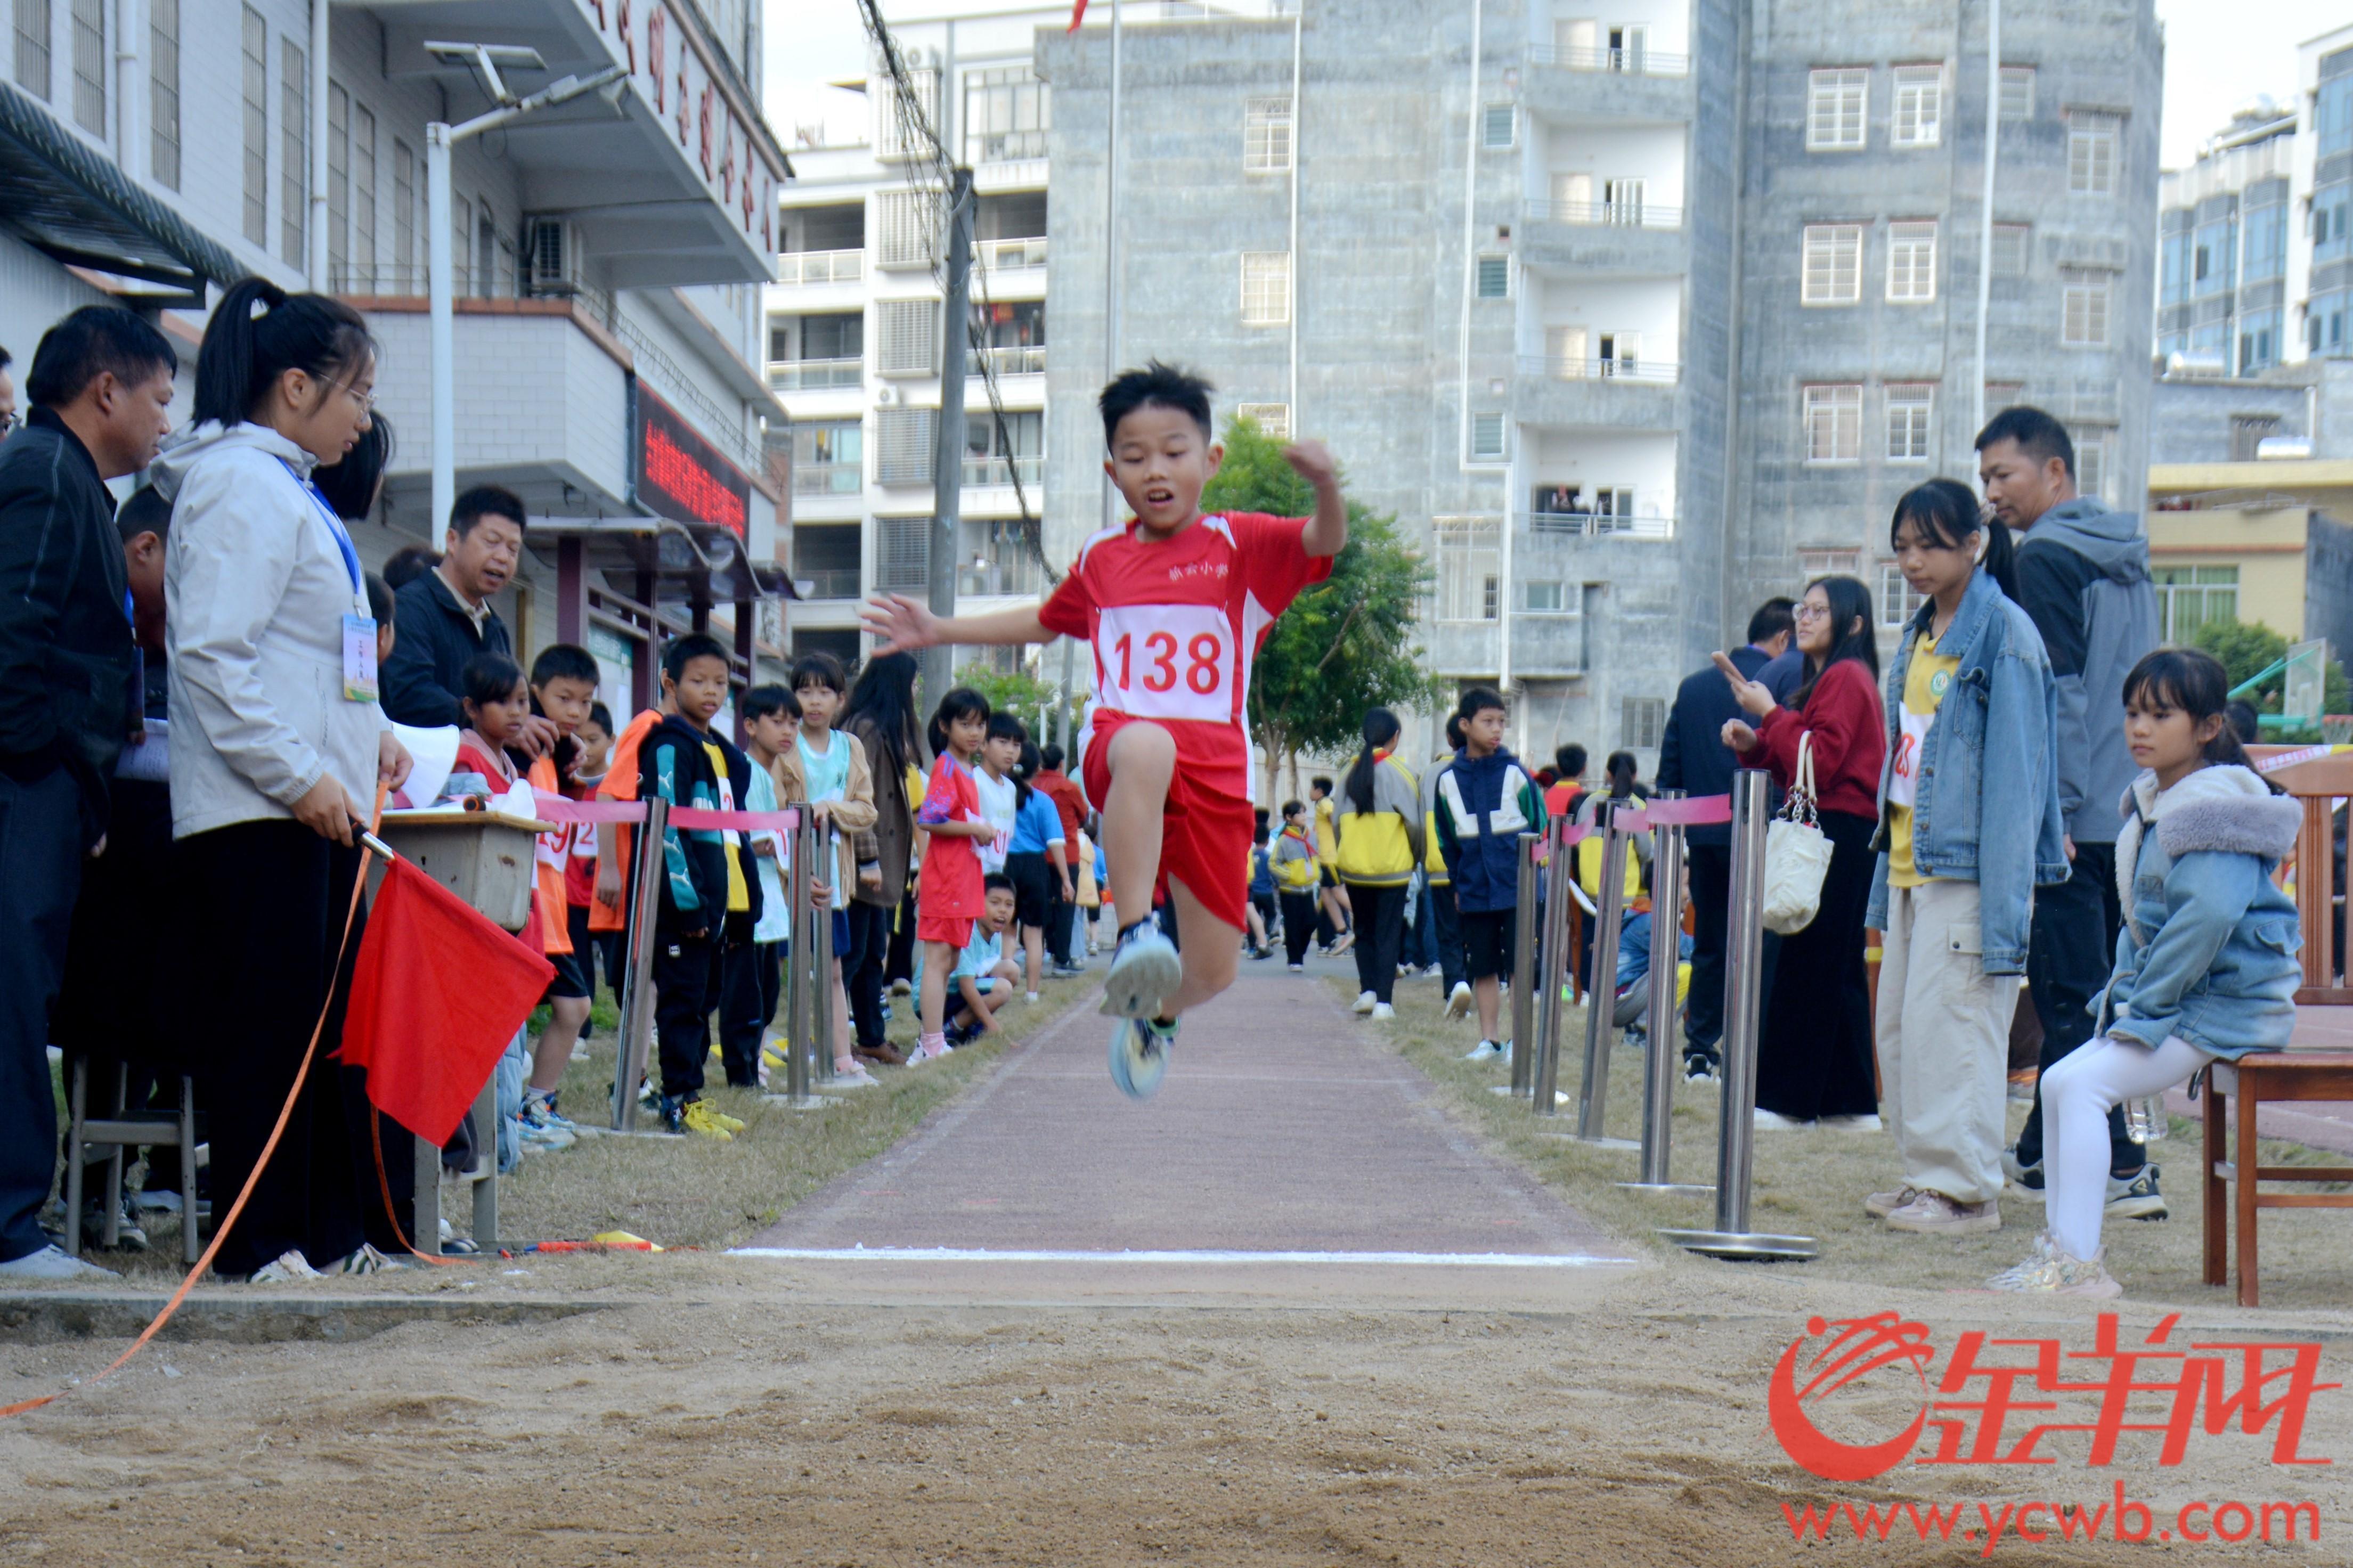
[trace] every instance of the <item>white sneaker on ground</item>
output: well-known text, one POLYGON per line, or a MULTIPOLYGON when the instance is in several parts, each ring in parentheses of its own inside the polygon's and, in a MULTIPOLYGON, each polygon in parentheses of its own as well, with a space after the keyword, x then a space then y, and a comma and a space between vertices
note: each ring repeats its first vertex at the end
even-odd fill
POLYGON ((1433 963, 1429 965, 1420 972, 1424 978, 1443 978, 1443 968, 1441 964, 1433 963))
POLYGON ((1866 1213, 1875 1218, 1885 1219, 1894 1211, 1910 1204, 1920 1195, 1919 1190, 1907 1184, 1897 1189, 1867 1194, 1863 1204, 1866 1213))
POLYGON ((826 1087, 830 1089, 851 1089, 880 1087, 879 1080, 872 1077, 861 1063, 854 1060, 846 1067, 837 1064, 834 1076, 826 1087))
POLYGON ((1492 1040, 1482 1039, 1461 1059, 1468 1061, 1484 1061, 1503 1057, 1505 1053, 1503 1046, 1492 1040))
POLYGON ((1883 1124, 1880 1117, 1875 1113, 1849 1115, 1827 1116, 1819 1119, 1815 1124, 1823 1130, 1857 1132, 1877 1132, 1883 1131, 1883 1124))
POLYGON ((1035 1005, 1040 1000, 1040 994, 1033 990, 1026 993, 1024 999, 1027 1004, 1035 1005))
POLYGON ((1375 993, 1368 989, 1360 993, 1353 1005, 1352 1010, 1357 1016, 1368 1016, 1377 1005, 1377 999, 1375 993))
POLYGON ((256 1271, 249 1277, 248 1283, 256 1285, 272 1285, 307 1282, 324 1278, 320 1272, 311 1267, 300 1249, 290 1249, 278 1258, 256 1271))
POLYGON ((1472 987, 1467 982, 1458 982, 1452 988, 1448 1000, 1446 1010, 1447 1016, 1457 1019, 1466 1016, 1472 1009, 1474 1002, 1472 987))
POLYGON ((1753 1112, 1753 1126, 1759 1131, 1804 1131, 1810 1127, 1812 1123, 1782 1115, 1763 1108, 1756 1108, 1753 1112))
POLYGON ((2001 1228, 1998 1205, 1991 1201, 1964 1204, 1935 1191, 1922 1191, 1909 1203, 1891 1211, 1884 1221, 1890 1229, 1913 1234, 1960 1236, 1991 1233, 2001 1228))
POLYGON ((2062 1251, 2048 1232, 2037 1237, 2033 1251, 2027 1259, 1987 1281, 1989 1289, 2015 1293, 2040 1293, 2113 1300, 2123 1295, 2122 1287, 2105 1271, 2104 1247, 2089 1259, 2078 1259, 2062 1251))
POLYGON ((121 1278, 119 1274, 70 1255, 54 1245, 49 1245, 17 1258, 0 1263, 0 1281, 30 1280, 112 1279, 121 1278))
POLYGON ((1286 966, 1290 973, 1305 973, 1305 967, 1303 963, 1291 963, 1286 966))
POLYGON ((1393 1020, 1395 1016, 1393 1005, 1388 1003, 1377 1003, 1372 1010, 1371 1016, 1374 1021, 1385 1021, 1393 1020))

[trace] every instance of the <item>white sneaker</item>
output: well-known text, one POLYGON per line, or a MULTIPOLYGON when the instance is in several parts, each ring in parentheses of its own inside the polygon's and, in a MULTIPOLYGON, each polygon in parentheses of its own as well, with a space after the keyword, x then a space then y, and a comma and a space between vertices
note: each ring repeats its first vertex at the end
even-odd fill
POLYGON ((1759 1131, 1805 1131, 1811 1123, 1785 1116, 1763 1108, 1756 1108, 1753 1112, 1753 1126, 1759 1131))
POLYGON ((1431 963, 1421 971, 1422 976, 1426 978, 1442 978, 1443 973, 1443 966, 1439 963, 1431 963))
POLYGON ((1039 1003, 1040 999, 1040 994, 1036 991, 1029 991, 1025 994, 1025 1002, 1031 1005, 1039 1003))
POLYGON ((1881 1117, 1874 1113, 1851 1115, 1827 1116, 1819 1119, 1816 1125, 1824 1130, 1858 1132, 1877 1132, 1883 1131, 1881 1117))
POLYGON ((324 1278, 320 1272, 311 1267, 300 1250, 290 1249, 276 1259, 249 1276, 248 1283, 256 1285, 273 1285, 307 1282, 324 1278))
POLYGON ((1106 975, 1104 999, 1099 1011, 1104 1016, 1129 1018, 1150 1017, 1158 1015, 1182 982, 1181 963, 1176 947, 1152 921, 1134 926, 1118 942, 1106 975))
POLYGON ((1371 1016, 1374 1021, 1387 1021, 1394 1019, 1395 1014, 1392 1005, 1386 1003, 1377 1003, 1372 1011, 1371 1016))
POLYGON ((1474 1005, 1472 990, 1468 982, 1458 982, 1452 988, 1448 1000, 1446 1010, 1447 1016, 1459 1019, 1469 1015, 1474 1005))
POLYGON ((861 1063, 853 1060, 848 1067, 837 1066, 833 1079, 824 1087, 836 1089, 853 1089, 880 1087, 879 1080, 872 1077, 861 1063))
POLYGON ((1461 1059, 1468 1061, 1484 1061, 1503 1057, 1505 1053, 1503 1046, 1494 1041, 1483 1039, 1461 1059))
POLYGON ((1371 1014, 1377 1005, 1377 1000, 1375 993, 1369 990, 1362 991, 1353 1005, 1352 1010, 1356 1016, 1366 1016, 1371 1014))
POLYGON ((53 1244, 20 1258, 0 1263, 0 1279, 10 1280, 36 1279, 53 1280, 119 1279, 119 1274, 70 1255, 53 1244))

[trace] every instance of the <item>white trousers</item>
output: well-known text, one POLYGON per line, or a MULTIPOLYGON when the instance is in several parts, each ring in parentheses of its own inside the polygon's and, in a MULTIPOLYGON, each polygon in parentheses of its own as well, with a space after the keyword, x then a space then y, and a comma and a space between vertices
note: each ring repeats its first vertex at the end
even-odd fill
POLYGON ((1997 1198, 2002 1188, 2009 1032, 2020 989, 2017 976, 1989 976, 1983 969, 1979 892, 1975 882, 1942 879, 1910 888, 1890 888, 1874 1026, 1883 1081, 1882 1115, 1894 1132, 1907 1184, 1971 1205, 1997 1198))
POLYGON ((2152 1049, 2131 1039, 2104 1037, 2089 1041, 2053 1065, 2041 1079, 2044 1117, 2044 1168, 2047 1224, 2063 1251, 2078 1259, 2094 1258, 2100 1246, 2111 1159, 2107 1113, 2126 1100, 2158 1094, 2186 1079, 2215 1058, 2175 1036, 2152 1049))

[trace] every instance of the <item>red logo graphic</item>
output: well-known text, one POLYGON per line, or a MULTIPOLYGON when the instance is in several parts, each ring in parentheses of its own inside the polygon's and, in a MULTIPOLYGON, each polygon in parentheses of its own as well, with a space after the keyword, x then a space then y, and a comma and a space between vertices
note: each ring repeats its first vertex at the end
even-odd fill
POLYGON ((2160 1436, 2159 1465, 2180 1465, 2193 1432, 2272 1434, 2274 1464, 2333 1464, 2299 1452, 2311 1397, 2343 1385, 2318 1382, 2320 1344, 2296 1342, 2193 1342, 2186 1350, 2168 1348, 2179 1314, 2164 1318, 2137 1346, 2122 1343, 2117 1315, 2100 1314, 2090 1350, 2066 1351, 2057 1338, 1999 1339, 1975 1330, 1963 1334, 1931 1384, 1931 1365, 1938 1359, 1927 1327, 1890 1311, 1853 1320, 1812 1319, 1779 1357, 1768 1386, 1767 1415, 1774 1434, 1790 1458, 1810 1473, 1833 1481, 1869 1480, 1907 1459, 1916 1465, 2054 1465, 2060 1460, 2042 1446, 2052 1434, 2085 1434, 2089 1467, 2112 1464, 2123 1433, 2144 1432, 2160 1436), (1922 1384, 1919 1413, 1903 1429, 1879 1441, 1848 1442, 1823 1432, 1808 1408, 1877 1370, 1908 1363, 1922 1384), (1827 1334, 1830 1342, 1808 1359, 1807 1344, 1827 1334), (1933 1449, 1913 1455, 1924 1436, 1933 1436, 1933 1449))

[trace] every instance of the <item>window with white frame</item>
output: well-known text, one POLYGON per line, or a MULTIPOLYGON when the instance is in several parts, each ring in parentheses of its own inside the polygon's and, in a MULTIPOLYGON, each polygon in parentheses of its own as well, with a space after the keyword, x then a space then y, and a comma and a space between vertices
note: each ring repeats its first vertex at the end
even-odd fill
POLYGON ((1288 403, 1244 403, 1237 405, 1237 416, 1252 421, 1262 435, 1271 439, 1286 441, 1291 438, 1290 408, 1288 403))
POLYGON ((1937 225, 1933 221, 1908 221, 1890 224, 1885 298, 1894 302, 1925 302, 1934 300, 1936 292, 1937 225))
POLYGON ((1293 165, 1293 101, 1288 96, 1251 98, 1246 101, 1244 133, 1243 167, 1246 174, 1287 172, 1293 165))
POLYGON ((1515 113, 1513 104, 1489 104, 1483 108, 1482 121, 1482 145, 1489 149, 1507 149, 1514 145, 1515 130, 1515 113))
POLYGON ((149 86, 151 174, 162 185, 177 192, 181 183, 181 140, 180 0, 149 0, 150 79, 149 86))
POLYGON ((2027 121, 2032 117, 2035 104, 2035 70, 2033 67, 2006 66, 2000 68, 1999 111, 2000 119, 2005 121, 2027 121))
POLYGON ((1500 524, 1493 518, 1440 517, 1431 520, 1437 560, 1436 618, 1440 621, 1481 623, 1497 620, 1500 583, 1500 524))
POLYGON ((1806 144, 1809 151, 1862 149, 1865 144, 1869 72, 1862 68, 1832 68, 1810 71, 1806 144))
POLYGON ((1926 596, 1913 589, 1896 564, 1883 563, 1880 570, 1879 618, 1882 629, 1900 630, 1906 626, 1926 601, 1926 596))
POLYGON ((2074 442, 2076 467, 2075 478, 2078 494, 2108 500, 2109 457, 2110 433, 2096 430, 2086 432, 2078 430, 2074 442))
POLYGON ((1810 306, 1853 304, 1859 301, 1862 228, 1854 225, 1808 225, 1803 232, 1801 304, 1810 306))
POLYGON ((975 164, 1045 156, 1050 128, 1049 89, 1028 63, 973 71, 965 76, 963 134, 967 163, 975 164))
POLYGON ((1509 257, 1488 255, 1476 258, 1475 297, 1482 299, 1503 299, 1508 297, 1510 268, 1509 257))
POLYGON ((876 416, 878 458, 876 479, 882 484, 930 483, 933 479, 936 455, 938 409, 893 408, 879 411, 876 416))
POLYGON ((107 7, 104 0, 72 0, 70 10, 75 117, 81 128, 98 136, 106 131, 109 66, 105 30, 107 7))
POLYGON ((1534 615, 1562 615, 1574 613, 1577 607, 1567 591, 1568 585, 1559 579, 1548 580, 1523 580, 1520 607, 1524 613, 1534 615))
MULTIPOLYGON (((241 51, 243 131, 243 234, 248 242, 259 247, 268 242, 268 99, 267 25, 260 14, 248 5, 242 7, 241 51)), ((19 46, 20 68, 24 57, 19 46)))
MULTIPOLYGON (((942 341, 942 303, 937 300, 884 300, 875 304, 877 346, 876 371, 883 375, 922 375, 936 374, 942 341)), ((814 353, 804 353, 805 359, 820 357, 814 353)))
POLYGON ((2079 269, 2063 270, 2063 308, 2062 342, 2064 346, 2104 347, 2107 345, 2111 280, 2108 273, 2079 269))
POLYGON ((1861 459, 1862 388, 1861 384, 1815 384, 1803 387, 1802 403, 1806 463, 1815 465, 1856 463, 1861 459))
POLYGON ((885 190, 877 195, 878 240, 876 265, 882 268, 930 267, 936 250, 942 205, 935 190, 885 190))
POLYGON ((1861 570, 1861 552, 1853 550, 1802 550, 1799 552, 1801 575, 1809 581, 1833 575, 1859 576, 1861 570))
POLYGON ((1499 412, 1473 414, 1472 420, 1472 457, 1477 460, 1502 460, 1507 457, 1507 428, 1505 416, 1499 412))
POLYGON ((1291 256, 1289 252, 1242 252, 1240 258, 1240 317, 1244 325, 1272 326, 1288 324, 1291 310, 1291 256))
POLYGON ((1901 66, 1894 68, 1891 144, 1898 148, 1928 148, 1941 143, 1941 115, 1944 70, 1941 65, 1901 66))
POLYGON ((1992 235, 1992 275, 1996 277, 2023 277, 2027 273, 2031 229, 2029 225, 1995 224, 1992 235))
POLYGON ((2073 194, 2113 195, 2116 187, 2120 121, 2111 114, 2071 110, 2067 117, 2068 130, 2069 189, 2073 194))
POLYGON ((52 69, 52 20, 50 0, 20 0, 14 5, 15 75, 17 84, 45 102, 49 99, 52 69))
POLYGON ((1934 393, 1933 384, 1890 384, 1885 389, 1886 441, 1883 455, 1890 463, 1924 463, 1929 460, 1934 393))
POLYGON ((1662 740, 1668 703, 1664 697, 1628 697, 1621 698, 1620 747, 1633 750, 1655 749, 1662 740))
POLYGON ((350 130, 351 203, 353 226, 352 254, 361 277, 370 279, 369 288, 375 289, 375 276, 377 260, 378 210, 376 132, 375 115, 364 105, 353 104, 350 130))
POLYGON ((328 209, 329 258, 332 275, 342 277, 348 259, 348 240, 351 195, 350 142, 351 103, 347 89, 331 81, 329 90, 328 135, 329 161, 328 209))
POLYGON ((928 152, 930 144, 916 121, 937 134, 940 74, 936 68, 920 68, 906 73, 910 92, 903 101, 891 77, 878 74, 873 97, 878 121, 873 144, 877 160, 904 160, 928 152))
POLYGON ((309 179, 308 75, 305 50, 290 37, 280 37, 281 166, 280 257, 288 264, 300 268, 306 260, 309 179))

